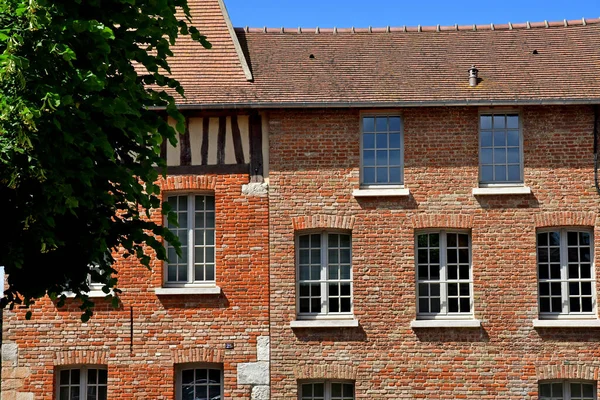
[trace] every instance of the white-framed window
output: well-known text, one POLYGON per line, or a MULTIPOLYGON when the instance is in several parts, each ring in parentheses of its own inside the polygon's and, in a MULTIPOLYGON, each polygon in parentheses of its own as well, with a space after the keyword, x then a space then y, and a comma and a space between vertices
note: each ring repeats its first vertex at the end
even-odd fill
POLYGON ((355 398, 354 383, 345 381, 312 381, 299 384, 299 400, 354 400, 355 398))
POLYGON ((549 381, 547 382, 540 382, 539 387, 539 400, 597 400, 597 391, 595 382, 583 381, 549 381))
POLYGON ((389 185, 403 185, 404 162, 403 157, 403 127, 400 115, 372 114, 374 115, 362 115, 361 128, 361 185, 366 186, 389 185))
POLYGON ((470 318, 473 314, 471 244, 470 233, 463 231, 457 231, 435 230, 416 233, 417 314, 420 318, 453 317, 461 317, 470 318))
POLYGON ((590 317, 595 317, 596 304, 593 253, 593 233, 592 229, 570 228, 540 229, 537 234, 538 293, 540 317, 552 318, 585 316, 590 317))
POLYGON ((176 367, 176 400, 221 400, 223 395, 223 371, 222 366, 215 364, 184 364, 176 367))
POLYGON ((351 237, 350 233, 332 232, 315 232, 297 235, 297 287, 299 316, 352 315, 352 277, 351 254, 351 237))
POLYGON ((166 242, 168 260, 165 264, 165 286, 181 286, 199 284, 215 284, 215 200, 213 195, 190 193, 171 195, 167 197, 167 201, 177 216, 178 226, 167 222, 169 230, 177 236, 181 243, 181 256, 177 255, 173 246, 166 242))
POLYGON ((107 368, 104 366, 79 366, 77 367, 68 367, 62 368, 57 371, 57 396, 58 400, 107 400, 107 368))
POLYGON ((523 184, 522 130, 520 126, 520 118, 518 113, 511 113, 484 113, 479 116, 480 139, 479 154, 479 161, 480 165, 479 172, 480 184, 523 184))

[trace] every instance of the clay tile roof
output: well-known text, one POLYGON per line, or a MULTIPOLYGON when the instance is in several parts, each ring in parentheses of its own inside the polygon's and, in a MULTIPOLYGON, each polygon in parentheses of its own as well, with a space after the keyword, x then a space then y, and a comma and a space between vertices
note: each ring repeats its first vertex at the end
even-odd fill
POLYGON ((226 38, 228 18, 220 18, 216 5, 220 0, 192 0, 197 6, 210 11, 211 19, 204 19, 199 27, 213 44, 213 50, 189 51, 189 47, 178 49, 176 59, 171 61, 175 75, 185 84, 187 98, 180 104, 196 107, 375 106, 446 104, 513 104, 565 102, 578 103, 600 102, 600 19, 585 19, 568 21, 493 25, 363 28, 236 28, 235 32, 244 54, 240 58, 234 50, 234 41, 226 38), (478 68, 480 81, 476 87, 469 87, 468 70, 473 64, 478 68), (239 61, 248 63, 253 80, 248 82, 239 61))

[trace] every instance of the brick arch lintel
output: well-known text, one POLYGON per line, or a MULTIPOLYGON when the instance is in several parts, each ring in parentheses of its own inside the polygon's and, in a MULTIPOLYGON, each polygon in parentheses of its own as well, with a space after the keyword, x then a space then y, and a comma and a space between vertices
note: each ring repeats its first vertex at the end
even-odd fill
POLYGON ((216 186, 217 180, 217 176, 195 175, 172 175, 165 178, 160 178, 158 183, 162 191, 196 190, 209 190, 214 191, 216 186))
POLYGON ((558 379, 581 380, 598 381, 599 368, 581 364, 565 364, 563 365, 551 365, 537 366, 536 371, 538 380, 551 380, 558 379))
POLYGON ((192 349, 184 349, 172 350, 173 363, 177 364, 186 363, 223 363, 224 357, 223 351, 209 348, 194 348, 192 349))
POLYGON ((70 365, 108 365, 108 351, 99 350, 101 351, 77 350, 68 350, 66 351, 59 351, 55 353, 54 364, 55 366, 70 365))
POLYGON ((414 229, 441 228, 472 229, 473 225, 473 215, 455 214, 440 214, 423 213, 414 215, 411 219, 412 224, 414 229))
POLYGON ((597 213, 595 212, 586 212, 564 211, 559 211, 555 212, 544 212, 534 215, 534 220, 536 228, 552 227, 557 226, 595 226, 597 213))
POLYGON ((353 216, 325 215, 320 213, 320 215, 304 216, 293 217, 292 220, 294 230, 301 230, 325 228, 334 229, 352 230, 355 223, 355 217, 353 216))
POLYGON ((294 367, 294 375, 297 380, 308 379, 339 379, 356 380, 357 374, 357 368, 349 365, 303 365, 294 367))

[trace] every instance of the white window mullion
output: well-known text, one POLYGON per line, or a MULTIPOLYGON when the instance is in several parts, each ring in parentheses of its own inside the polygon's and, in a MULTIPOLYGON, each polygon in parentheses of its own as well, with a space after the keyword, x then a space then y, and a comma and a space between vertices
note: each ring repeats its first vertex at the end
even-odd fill
POLYGON ((86 367, 84 368, 83 368, 81 373, 80 380, 81 386, 80 384, 81 391, 80 396, 81 400, 87 400, 87 384, 88 380, 87 378, 88 372, 88 368, 86 367))
POLYGON ((194 201, 195 199, 193 194, 188 194, 188 211, 187 215, 188 219, 187 223, 188 229, 188 278, 187 283, 195 282, 194 273, 194 263, 195 265, 194 256, 195 248, 194 235, 195 205, 194 201))
POLYGON ((321 312, 325 314, 329 314, 329 298, 327 281, 328 265, 328 260, 327 239, 328 241, 327 233, 323 232, 321 234, 321 275, 320 273, 321 281, 320 283, 321 287, 321 312))
POLYGON ((562 314, 569 314, 570 310, 569 311, 568 282, 568 251, 567 234, 566 229, 559 229, 560 241, 560 250, 561 286, 562 314))
POLYGON ((446 264, 447 260, 446 253, 446 231, 439 231, 439 251, 440 273, 440 296, 441 296, 440 312, 443 316, 448 314, 448 307, 447 284, 448 281, 446 264))

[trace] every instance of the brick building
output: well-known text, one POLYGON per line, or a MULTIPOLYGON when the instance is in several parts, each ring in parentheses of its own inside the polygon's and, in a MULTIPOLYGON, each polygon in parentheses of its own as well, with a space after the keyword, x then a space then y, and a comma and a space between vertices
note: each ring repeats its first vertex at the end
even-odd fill
POLYGON ((600 96, 600 19, 533 24, 369 29, 233 29, 221 0, 194 2, 193 12, 215 49, 206 52, 191 42, 179 42, 172 69, 186 87, 187 99, 180 104, 188 119, 188 133, 176 148, 164 149, 170 167, 163 194, 180 213, 180 232, 190 240, 189 257, 149 271, 120 260, 118 266, 123 305, 115 311, 99 299, 95 317, 82 326, 75 304, 59 310, 47 299, 35 306, 32 321, 24 321, 24 312, 5 313, 3 360, 3 399, 63 399, 61 392, 85 390, 89 400, 106 391, 111 398, 189 399, 289 399, 312 400, 388 399, 489 399, 596 400, 600 366, 600 321, 597 308, 597 258, 594 246, 600 195, 594 179, 600 96))

